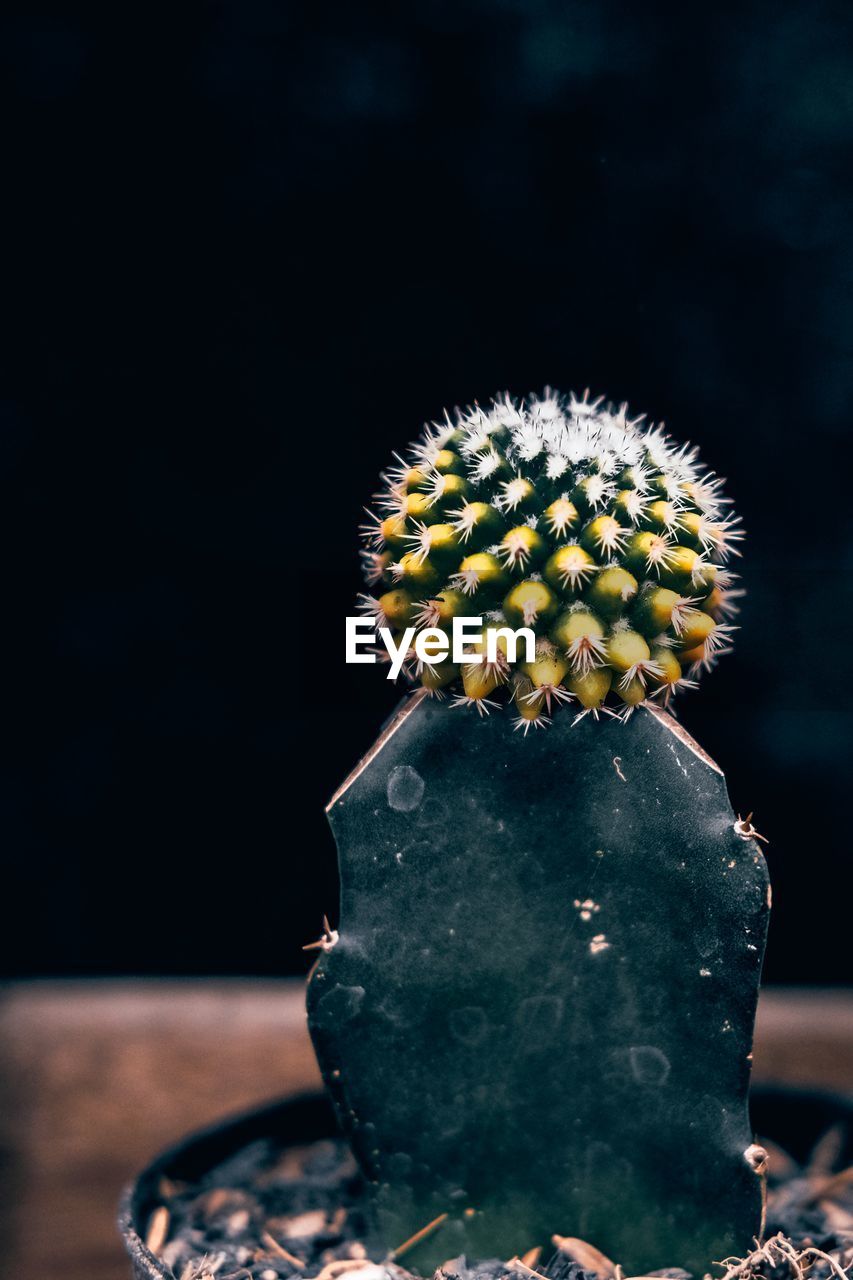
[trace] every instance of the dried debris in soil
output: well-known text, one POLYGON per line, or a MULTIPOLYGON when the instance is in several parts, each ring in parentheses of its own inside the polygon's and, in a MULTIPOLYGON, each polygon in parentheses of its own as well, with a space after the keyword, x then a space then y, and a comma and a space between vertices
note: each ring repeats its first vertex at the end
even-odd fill
MULTIPOLYGON (((246 1148, 190 1186, 164 1178, 144 1232, 147 1245, 176 1280, 415 1280, 396 1260, 413 1252, 420 1240, 440 1231, 444 1216, 433 1221, 382 1259, 370 1259, 362 1241, 365 1231, 361 1183, 348 1149, 341 1141, 323 1141, 304 1148, 281 1149, 263 1141, 246 1148)), ((831 1130, 816 1148, 808 1168, 801 1168, 787 1153, 770 1143, 766 1235, 746 1257, 719 1260, 713 1280, 853 1280, 853 1168, 836 1169, 840 1146, 831 1130)), ((641 1280, 647 1277, 631 1277, 590 1242, 555 1234, 549 1242, 519 1241, 519 1254, 508 1260, 491 1259, 470 1264, 464 1256, 446 1261, 433 1280, 641 1280)), ((692 1280, 688 1273, 675 1266, 651 1273, 658 1280, 692 1280)))

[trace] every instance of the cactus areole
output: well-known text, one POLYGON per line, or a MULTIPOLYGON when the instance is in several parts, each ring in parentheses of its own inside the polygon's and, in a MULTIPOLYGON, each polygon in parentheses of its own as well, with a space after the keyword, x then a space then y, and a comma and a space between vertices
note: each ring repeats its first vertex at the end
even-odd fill
POLYGON ((379 593, 367 603, 372 617, 395 634, 415 623, 446 631, 457 617, 484 616, 487 626, 532 627, 536 651, 513 656, 506 646, 471 664, 408 662, 403 669, 420 684, 328 805, 342 875, 339 930, 327 929, 308 986, 309 1024, 324 1079, 368 1184, 369 1246, 381 1258, 411 1239, 405 1263, 423 1272, 454 1256, 509 1259, 563 1236, 587 1241, 633 1276, 676 1265, 701 1276, 718 1260, 745 1253, 763 1229, 763 1155, 749 1127, 748 1092, 753 1028, 770 902, 766 865, 750 825, 734 818, 721 771, 663 707, 728 646, 735 588, 725 562, 739 534, 716 479, 700 470, 694 451, 596 401, 547 395, 522 404, 504 398, 432 429, 387 478, 365 559, 379 593), (514 704, 514 716, 454 713, 453 704, 487 711, 504 696, 514 704))

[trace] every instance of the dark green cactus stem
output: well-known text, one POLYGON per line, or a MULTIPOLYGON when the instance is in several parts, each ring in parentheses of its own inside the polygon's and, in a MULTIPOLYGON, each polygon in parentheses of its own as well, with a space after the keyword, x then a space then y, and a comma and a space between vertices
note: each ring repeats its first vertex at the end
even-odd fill
MULTIPOLYGON (((379 1259, 438 1216, 443 1224, 405 1259, 423 1274, 454 1255, 509 1258, 561 1235, 583 1237, 635 1276, 678 1265, 702 1277, 716 1260, 746 1253, 761 1229, 762 1193, 747 1111, 752 1032, 769 905, 769 887, 762 853, 732 812, 721 772, 667 714, 648 704, 626 724, 556 717, 549 732, 520 736, 505 717, 458 717, 419 694, 406 704, 328 807, 341 861, 341 918, 308 983, 309 1023, 323 1074, 370 1189, 370 1252, 379 1259)), ((643 679, 678 680, 679 665, 670 646, 654 647, 624 618, 611 630, 583 603, 552 619, 532 661, 521 660, 506 682, 521 723, 536 726, 569 693, 585 708, 599 708, 614 682, 627 706, 644 699, 643 679), (570 671, 567 650, 582 654, 584 641, 607 646, 608 663, 570 671)), ((490 698, 505 676, 505 663, 461 668, 466 697, 490 698)), ((429 679, 454 678, 444 663, 429 679)))

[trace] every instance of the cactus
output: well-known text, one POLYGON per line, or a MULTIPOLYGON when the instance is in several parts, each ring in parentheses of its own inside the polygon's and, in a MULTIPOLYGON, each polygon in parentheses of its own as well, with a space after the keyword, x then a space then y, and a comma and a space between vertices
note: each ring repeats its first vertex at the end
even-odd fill
POLYGON ((341 929, 325 932, 308 988, 309 1024, 325 1081, 367 1181, 371 1246, 381 1257, 402 1240, 425 1271, 460 1250, 472 1257, 518 1254, 561 1233, 584 1237, 636 1275, 675 1264, 703 1275, 715 1259, 743 1251, 761 1230, 763 1153, 753 1144, 747 1112, 750 1047, 770 900, 766 868, 750 825, 734 819, 721 772, 664 709, 729 649, 739 590, 727 564, 742 535, 718 478, 701 470, 695 450, 601 402, 547 393, 522 405, 506 397, 430 428, 388 474, 366 529, 365 570, 373 589, 361 606, 396 643, 395 666, 421 684, 328 806, 341 868, 341 929), (475 616, 483 625, 465 654, 447 652, 446 633, 475 616), (482 714, 460 719, 430 701, 447 695, 482 714), (423 652, 428 628, 442 653, 435 663, 423 652), (514 721, 486 714, 503 700, 513 708, 514 721), (530 644, 513 648, 509 632, 523 626, 530 644))
POLYGON ((475 406, 430 426, 386 474, 365 527, 364 571, 371 593, 360 597, 360 609, 397 633, 409 624, 447 628, 454 617, 483 617, 488 623, 532 628, 537 638, 537 655, 547 652, 559 674, 541 697, 523 685, 531 676, 521 661, 507 662, 487 676, 468 667, 438 669, 409 656, 404 673, 434 695, 487 712, 503 694, 514 705, 522 732, 548 723, 551 711, 563 703, 574 704, 576 716, 614 714, 625 717, 647 699, 667 707, 676 693, 689 688, 730 649, 740 588, 727 563, 744 534, 717 477, 701 468, 695 447, 675 445, 661 428, 588 396, 565 398, 548 390, 523 404, 503 395, 488 410, 475 406))

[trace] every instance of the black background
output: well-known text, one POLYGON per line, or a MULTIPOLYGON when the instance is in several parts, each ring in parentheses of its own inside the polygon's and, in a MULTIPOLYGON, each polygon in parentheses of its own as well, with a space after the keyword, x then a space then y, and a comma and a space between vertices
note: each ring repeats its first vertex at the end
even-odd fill
POLYGON ((846 446, 853 399, 852 235, 853 13, 848 4, 741 3, 704 7, 509 0, 303 6, 239 0, 224 4, 27 6, 3 20, 5 265, 2 418, 4 637, 2 804, 5 973, 282 973, 304 968, 301 948, 336 902, 334 851, 321 806, 372 738, 396 696, 376 671, 343 665, 343 621, 358 587, 355 529, 380 467, 440 409, 499 391, 592 386, 700 443, 707 463, 726 474, 750 535, 743 566, 750 590, 737 651, 682 708, 684 722, 727 771, 733 803, 767 833, 776 904, 766 976, 780 982, 850 981, 849 902, 842 889, 850 852, 849 764, 853 553, 846 446))

